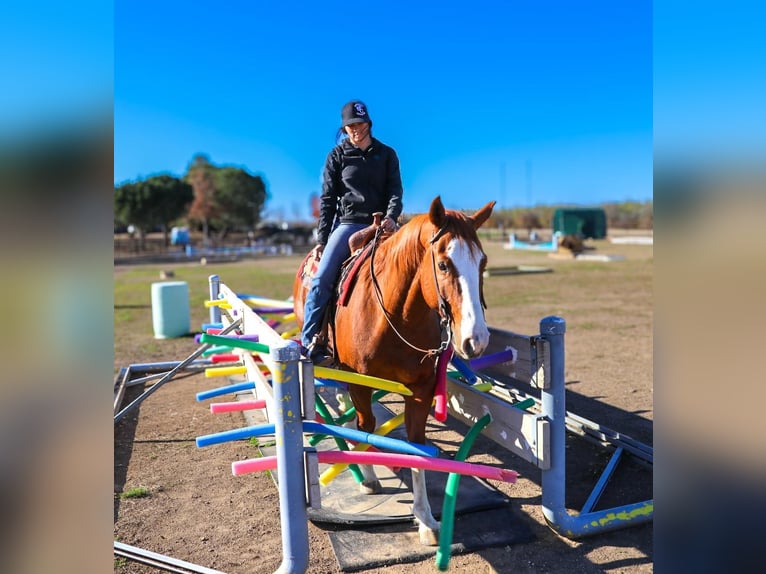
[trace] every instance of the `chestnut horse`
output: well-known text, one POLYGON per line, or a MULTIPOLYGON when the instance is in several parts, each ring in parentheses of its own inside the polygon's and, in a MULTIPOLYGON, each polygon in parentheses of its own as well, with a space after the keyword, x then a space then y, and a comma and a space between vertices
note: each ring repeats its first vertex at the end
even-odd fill
MULTIPOLYGON (((432 202, 428 213, 415 216, 385 241, 376 242, 373 254, 361 266, 354 286, 345 306, 338 306, 329 332, 336 364, 340 368, 399 382, 407 386, 414 394, 404 397, 406 434, 410 442, 425 444, 425 426, 433 401, 436 382, 436 364, 439 354, 451 344, 459 356, 468 359, 480 355, 488 345, 489 333, 484 316, 482 278, 487 259, 476 231, 489 217, 496 202, 490 202, 471 216, 445 208, 438 196, 432 202)), ((418 523, 421 544, 437 545, 439 524, 433 517, 426 493, 424 471, 412 468, 413 490, 413 513, 418 523)), ((376 424, 371 405, 372 388, 350 384, 349 392, 357 414, 357 428, 372 433, 376 424)), ((298 273, 294 287, 294 306, 298 322, 302 324, 306 291, 298 273)), ((364 479, 362 492, 373 493, 380 491, 380 485, 372 467, 362 468, 364 479)))

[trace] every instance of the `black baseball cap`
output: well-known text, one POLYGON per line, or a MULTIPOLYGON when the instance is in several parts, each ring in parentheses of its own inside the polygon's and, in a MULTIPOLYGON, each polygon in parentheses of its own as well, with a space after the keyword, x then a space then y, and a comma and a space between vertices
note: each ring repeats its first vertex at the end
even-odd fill
POLYGON ((341 114, 342 118, 342 127, 358 123, 372 123, 368 113, 366 105, 362 101, 354 100, 347 103, 343 106, 341 114))

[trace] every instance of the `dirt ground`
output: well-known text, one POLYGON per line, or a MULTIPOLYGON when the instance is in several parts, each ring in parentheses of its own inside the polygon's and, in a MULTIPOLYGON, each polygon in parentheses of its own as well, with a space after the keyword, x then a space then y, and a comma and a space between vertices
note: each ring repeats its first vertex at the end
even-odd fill
MULTIPOLYGON (((218 385, 200 374, 175 378, 114 426, 114 540, 231 574, 274 572, 282 559, 277 489, 267 473, 231 476, 231 461, 255 457, 257 449, 245 440, 201 449, 195 446, 195 437, 244 426, 242 413, 211 415, 207 403, 196 402, 195 393, 218 385), (146 489, 147 496, 127 498, 123 494, 138 486, 146 489)), ((619 272, 619 262, 597 264, 610 267, 605 276, 596 276, 593 285, 579 286, 565 271, 577 265, 596 265, 546 259, 543 255, 522 257, 524 264, 541 263, 555 268, 553 274, 514 278, 516 289, 534 291, 540 298, 530 297, 524 305, 505 306, 498 286, 509 277, 487 279, 490 325, 526 334, 535 334, 540 317, 557 313, 567 318, 567 410, 652 445, 652 246, 622 246, 608 252, 624 254, 632 267, 629 276, 604 280, 619 272), (567 302, 550 304, 557 297, 567 302)), ((512 499, 519 517, 532 528, 533 541, 451 557, 450 570, 457 572, 620 572, 635 574, 653 571, 652 524, 643 525, 576 541, 561 538, 546 526, 541 510, 540 471, 480 436, 468 461, 516 469, 522 476, 516 484, 490 482, 512 499)), ((567 508, 580 509, 611 453, 573 436, 567 444, 567 508)), ((115 368, 134 363, 184 359, 197 347, 191 337, 158 342, 151 347, 127 337, 122 345, 116 341, 115 368)), ((621 464, 600 504, 611 506, 652 499, 652 472, 629 460, 621 464)), ((340 573, 326 530, 310 523, 310 573, 340 573)), ((459 423, 430 420, 428 438, 445 451, 454 451, 467 430, 459 423)), ((432 557, 417 562, 367 570, 371 573, 416 574, 438 572, 432 557)), ((155 568, 115 557, 114 572, 120 574, 157 572, 155 568)), ((514 255, 487 246, 496 253, 495 264, 512 261, 514 255)), ((129 388, 123 405, 141 393, 141 386, 129 388)))

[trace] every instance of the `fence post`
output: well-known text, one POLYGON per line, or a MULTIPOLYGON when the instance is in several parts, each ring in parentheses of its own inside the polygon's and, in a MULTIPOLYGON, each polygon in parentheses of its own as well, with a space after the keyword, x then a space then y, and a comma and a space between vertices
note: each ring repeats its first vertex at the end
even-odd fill
MULTIPOLYGON (((211 301, 215 301, 219 298, 220 288, 220 277, 217 275, 209 275, 209 298, 211 301)), ((216 305, 212 305, 209 310, 210 320, 211 323, 221 323, 221 309, 216 305)))
POLYGON ((565 319, 554 316, 547 316, 540 321, 540 332, 542 337, 549 345, 550 364, 548 366, 548 374, 551 382, 541 392, 541 405, 542 413, 550 423, 550 453, 551 461, 550 468, 542 471, 542 508, 545 519, 551 524, 559 524, 566 515, 565 500, 566 432, 565 365, 564 335, 566 330, 565 319))
POLYGON ((306 501, 303 443, 303 419, 301 411, 300 360, 299 346, 292 341, 283 346, 270 348, 270 355, 277 365, 272 374, 275 411, 275 435, 278 466, 277 471, 280 499, 280 506, 283 561, 276 573, 283 574, 302 574, 308 568, 309 548, 306 501))

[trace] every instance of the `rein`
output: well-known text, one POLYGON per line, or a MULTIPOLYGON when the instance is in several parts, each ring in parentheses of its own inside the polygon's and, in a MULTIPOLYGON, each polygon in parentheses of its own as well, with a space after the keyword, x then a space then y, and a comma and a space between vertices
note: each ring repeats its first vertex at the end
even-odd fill
POLYGON ((439 326, 442 334, 446 333, 446 340, 440 334, 441 343, 439 347, 434 349, 423 349, 411 343, 396 329, 391 320, 391 315, 384 305, 381 290, 374 269, 374 260, 382 228, 377 228, 373 240, 373 244, 370 257, 370 274, 378 303, 388 324, 401 341, 413 349, 424 354, 424 359, 430 356, 438 356, 449 348, 451 341, 452 333, 449 327, 452 317, 448 302, 442 296, 437 279, 436 266, 433 245, 446 231, 446 224, 434 234, 429 242, 431 246, 431 257, 435 283, 439 305, 438 311, 440 316, 439 326))

